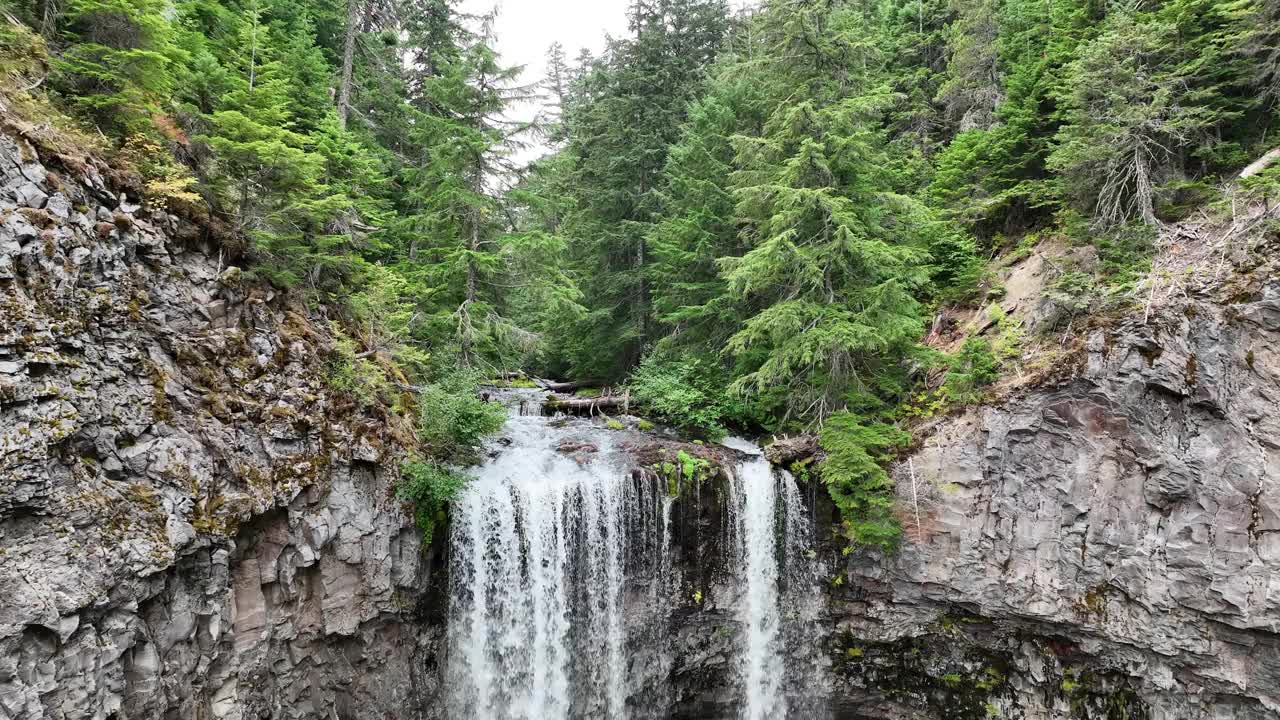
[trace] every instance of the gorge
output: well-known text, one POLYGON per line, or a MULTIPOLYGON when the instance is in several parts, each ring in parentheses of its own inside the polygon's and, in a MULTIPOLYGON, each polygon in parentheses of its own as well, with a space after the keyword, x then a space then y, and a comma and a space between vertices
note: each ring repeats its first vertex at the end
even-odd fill
MULTIPOLYGON (((388 488, 396 427, 365 421, 335 424, 342 406, 306 373, 325 331, 260 288, 236 286, 213 253, 180 239, 181 218, 140 210, 94 183, 65 179, 37 214, 10 212, 3 226, 6 312, 21 323, 4 338, 4 472, 0 709, 10 718, 452 717, 780 717, 899 718, 1267 718, 1275 714, 1278 683, 1276 564, 1277 380, 1280 375, 1280 292, 1270 271, 1239 277, 1224 301, 1213 286, 1191 290, 1155 320, 1099 329, 1061 379, 941 422, 915 452, 910 465, 931 487, 925 529, 893 557, 840 553, 830 540, 833 508, 809 480, 773 470, 738 446, 701 446, 588 418, 513 416, 451 515, 428 547, 388 488), (683 453, 706 464, 702 482, 663 474, 663 459, 683 453), (235 387, 220 398, 209 391, 210 370, 235 387), (101 234, 92 217, 129 217, 101 234), (130 314, 130 297, 146 292, 145 312, 130 314), (94 313, 102 319, 90 330, 76 319, 94 313)), ((9 135, 0 147, 8 203, 49 173, 23 139, 9 135)))
MULTIPOLYGON (((558 42, 531 86, 502 62, 495 15, 452 0, 0 0, 0 720, 1270 720, 1280 717, 1280 149, 1280 0, 954 0, 625 0, 626 32, 571 60, 558 42)), ((517 40, 539 40, 576 5, 542 1, 517 40)))

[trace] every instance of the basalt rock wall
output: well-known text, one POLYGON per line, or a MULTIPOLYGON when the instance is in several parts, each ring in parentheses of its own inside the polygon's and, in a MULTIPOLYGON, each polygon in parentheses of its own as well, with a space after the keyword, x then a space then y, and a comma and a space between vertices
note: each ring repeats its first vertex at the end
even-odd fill
POLYGON ((849 718, 1086 718, 1174 720, 1257 720, 1280 717, 1280 298, 1274 263, 1263 266, 1089 334, 1087 344, 1056 385, 1024 390, 998 403, 943 422, 895 472, 908 540, 892 559, 854 555, 844 561, 830 604, 830 645, 837 716, 849 718))
POLYGON ((326 383, 331 338, 327 323, 232 268, 189 222, 110 188, 91 158, 71 169, 14 133, 0 135, 0 606, 0 718, 96 720, 418 717, 436 695, 436 629, 420 621, 434 558, 389 489, 406 430, 381 408, 362 408, 326 383))

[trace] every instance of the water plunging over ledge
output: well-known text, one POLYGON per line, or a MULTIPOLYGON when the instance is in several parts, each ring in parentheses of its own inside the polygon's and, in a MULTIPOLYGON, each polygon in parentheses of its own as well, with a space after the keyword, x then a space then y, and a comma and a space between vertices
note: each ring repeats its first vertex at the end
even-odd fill
MULTIPOLYGON (((607 430, 598 420, 513 414, 504 430, 504 446, 481 468, 454 504, 450 542, 450 596, 446 682, 448 717, 502 720, 654 719, 670 716, 673 663, 670 625, 673 601, 683 598, 672 564, 672 507, 666 482, 651 473, 632 472, 638 464, 621 445, 636 433, 607 430)), ((811 539, 807 514, 793 479, 777 475, 753 444, 734 439, 725 445, 750 456, 731 470, 720 497, 724 505, 724 558, 734 591, 732 619, 740 625, 732 664, 735 716, 749 720, 789 717, 789 699, 785 628, 815 619, 797 609, 817 599, 804 560, 811 539)), ((793 712, 792 717, 816 717, 808 712, 793 712)))

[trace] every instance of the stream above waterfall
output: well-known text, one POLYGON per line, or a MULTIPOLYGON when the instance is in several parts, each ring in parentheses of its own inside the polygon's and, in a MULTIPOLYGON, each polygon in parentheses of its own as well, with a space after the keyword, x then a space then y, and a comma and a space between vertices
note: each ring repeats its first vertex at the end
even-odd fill
POLYGON ((639 431, 610 429, 601 419, 525 414, 540 401, 538 393, 512 392, 500 395, 512 410, 501 439, 454 503, 449 541, 449 598, 445 684, 449 717, 502 720, 653 719, 681 716, 676 707, 696 708, 697 716, 758 719, 815 716, 819 704, 807 696, 799 675, 813 670, 805 657, 816 651, 816 642, 794 642, 811 634, 818 599, 807 557, 812 535, 810 517, 793 477, 775 472, 752 442, 727 439, 721 449, 726 460, 716 478, 678 487, 638 464, 633 449, 651 438, 639 431), (691 697, 683 648, 675 627, 677 621, 706 624, 715 655, 724 657, 723 672, 700 681, 723 688, 715 701, 691 697), (686 572, 674 558, 704 531, 697 517, 680 522, 672 514, 696 512, 705 505, 724 515, 717 537, 702 539, 715 557, 698 557, 695 562, 718 570, 712 574, 686 572))

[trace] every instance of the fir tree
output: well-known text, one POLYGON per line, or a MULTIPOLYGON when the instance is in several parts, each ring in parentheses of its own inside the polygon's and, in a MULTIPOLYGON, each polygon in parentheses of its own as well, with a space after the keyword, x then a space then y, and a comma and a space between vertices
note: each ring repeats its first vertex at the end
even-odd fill
POLYGON ((163 15, 168 4, 162 0, 69 0, 59 21, 67 47, 55 63, 58 73, 57 88, 70 102, 109 129, 124 132, 146 130, 150 116, 161 111, 173 87, 173 63, 182 56, 175 44, 173 27, 163 15))
POLYGON ((509 323, 496 313, 493 288, 488 285, 503 267, 505 218, 500 184, 513 170, 510 159, 527 127, 502 119, 508 103, 528 97, 529 89, 514 86, 520 70, 500 65, 486 21, 482 33, 450 59, 434 68, 437 75, 420 79, 422 111, 417 120, 418 143, 430 153, 420 164, 405 169, 410 212, 402 218, 400 232, 410 236, 410 263, 429 266, 422 270, 438 325, 450 326, 461 364, 476 365, 485 353, 500 350, 502 335, 509 335, 509 323))

